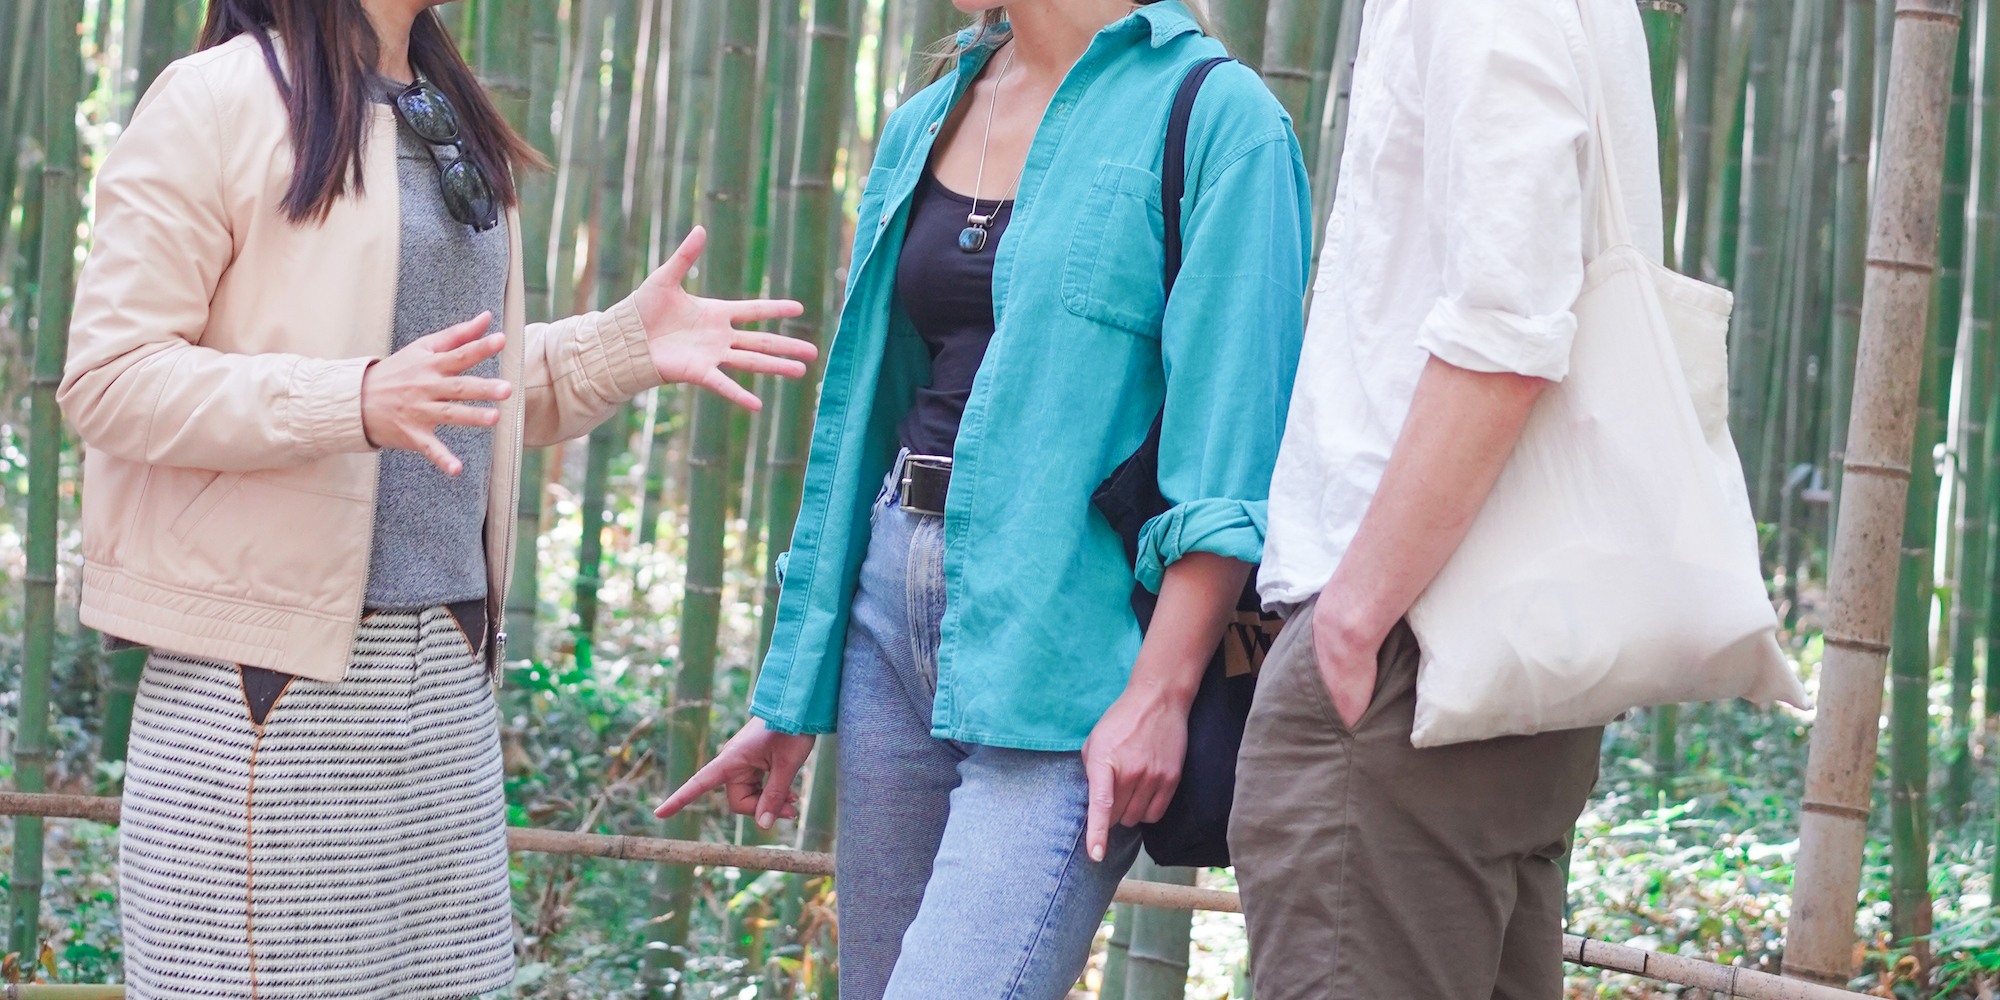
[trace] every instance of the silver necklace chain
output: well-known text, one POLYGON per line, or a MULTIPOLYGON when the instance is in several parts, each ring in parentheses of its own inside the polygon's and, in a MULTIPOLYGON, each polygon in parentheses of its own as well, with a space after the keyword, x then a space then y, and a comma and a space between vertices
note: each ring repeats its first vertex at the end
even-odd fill
POLYGON ((994 93, 989 105, 982 145, 981 157, 974 187, 972 211, 968 217, 968 224, 983 229, 989 225, 1003 203, 1011 199, 1017 194, 1021 176, 1025 171, 1025 163, 1016 178, 1006 199, 997 200, 992 213, 986 216, 979 215, 979 194, 983 189, 983 179, 990 143, 993 122, 1005 76, 1011 68, 1017 49, 1010 42, 1007 57, 994 81, 994 93))

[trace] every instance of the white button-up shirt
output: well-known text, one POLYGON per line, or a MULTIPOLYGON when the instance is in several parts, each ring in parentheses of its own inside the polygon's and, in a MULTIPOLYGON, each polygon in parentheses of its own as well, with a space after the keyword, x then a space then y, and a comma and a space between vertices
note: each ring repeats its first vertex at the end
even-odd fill
POLYGON ((1348 136, 1287 426, 1274 477, 1260 590, 1268 606, 1294 605, 1317 593, 1331 577, 1372 501, 1429 356, 1480 372, 1510 372, 1556 380, 1565 376, 1576 323, 1571 310, 1596 243, 1594 160, 1589 141, 1596 101, 1602 99, 1635 242, 1657 258, 1663 241, 1657 149, 1646 43, 1634 0, 1367 0, 1353 83, 1348 136), (1589 31, 1577 3, 1590 3, 1589 31), (1587 78, 1595 63, 1604 83, 1587 78))

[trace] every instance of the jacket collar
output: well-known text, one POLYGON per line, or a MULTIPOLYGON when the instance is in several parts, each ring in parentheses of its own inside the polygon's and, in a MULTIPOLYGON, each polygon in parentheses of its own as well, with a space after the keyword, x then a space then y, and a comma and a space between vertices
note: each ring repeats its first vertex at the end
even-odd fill
POLYGON ((1151 44, 1155 48, 1160 48, 1181 35, 1200 32, 1200 25, 1181 0, 1158 0, 1158 2, 1144 4, 1132 14, 1106 29, 1110 30, 1135 22, 1141 22, 1149 27, 1151 44))

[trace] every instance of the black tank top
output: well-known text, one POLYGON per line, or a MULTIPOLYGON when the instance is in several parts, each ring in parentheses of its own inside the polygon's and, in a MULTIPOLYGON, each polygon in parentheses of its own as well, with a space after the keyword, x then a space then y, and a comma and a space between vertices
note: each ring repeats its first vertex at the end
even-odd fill
POLYGON ((993 289, 994 262, 1011 215, 1012 202, 979 201, 980 214, 993 213, 985 247, 978 253, 967 253, 959 248, 959 237, 974 206, 973 200, 943 187, 927 169, 915 192, 904 243, 898 261, 895 283, 896 299, 929 349, 932 365, 930 383, 918 390, 912 407, 899 427, 900 442, 916 454, 951 455, 973 382, 995 328, 993 289))

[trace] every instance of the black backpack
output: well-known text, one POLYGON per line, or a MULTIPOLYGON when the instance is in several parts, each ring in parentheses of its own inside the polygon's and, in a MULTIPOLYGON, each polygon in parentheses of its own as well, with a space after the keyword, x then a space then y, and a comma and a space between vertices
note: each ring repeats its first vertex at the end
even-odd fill
MULTIPOLYGON (((1235 785, 1235 768, 1259 668, 1279 629, 1279 617, 1262 612, 1254 568, 1219 645, 1206 669, 1189 711, 1187 751, 1178 787, 1163 818, 1140 828, 1144 848, 1161 866, 1220 867, 1230 865, 1227 832, 1235 785)), ((1171 508, 1160 489, 1157 472, 1164 410, 1138 450, 1113 471, 1093 493, 1093 503, 1123 539, 1128 557, 1136 562, 1143 525, 1171 508)), ((1165 234, 1164 286, 1169 299, 1182 261, 1181 208, 1185 187, 1187 134, 1194 101, 1206 76, 1229 57, 1214 57, 1190 68, 1172 104, 1163 155, 1161 200, 1165 234)), ((1130 601, 1143 632, 1150 622, 1158 598, 1136 583, 1130 601)))

